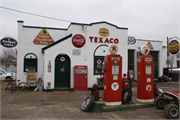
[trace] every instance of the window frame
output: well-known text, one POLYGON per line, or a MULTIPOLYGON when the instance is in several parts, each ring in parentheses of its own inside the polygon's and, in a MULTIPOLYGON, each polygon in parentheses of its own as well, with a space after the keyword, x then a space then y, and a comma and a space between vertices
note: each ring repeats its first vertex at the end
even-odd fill
POLYGON ((38 72, 38 60, 37 56, 33 53, 28 53, 24 56, 24 60, 22 61, 24 61, 23 66, 23 72, 28 72, 25 70, 26 62, 25 60, 36 60, 36 64, 35 69, 36 71, 34 72, 38 72), (34 57, 32 58, 25 58, 29 55, 32 55, 34 57))
POLYGON ((104 61, 104 57, 106 56, 94 56, 94 75, 103 75, 105 73, 97 73, 95 72, 96 68, 95 70, 96 66, 96 63, 95 58, 98 57, 103 57, 103 61, 101 62, 101 66, 104 66, 102 65, 104 61))

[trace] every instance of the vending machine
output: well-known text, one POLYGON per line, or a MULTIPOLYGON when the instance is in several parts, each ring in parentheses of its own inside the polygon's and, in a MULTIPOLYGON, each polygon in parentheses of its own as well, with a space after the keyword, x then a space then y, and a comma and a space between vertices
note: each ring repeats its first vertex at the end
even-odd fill
POLYGON ((75 66, 74 67, 74 90, 87 90, 88 86, 87 88, 88 73, 87 75, 88 71, 87 72, 88 68, 86 65, 77 65, 75 66))
POLYGON ((104 59, 105 66, 104 67, 104 84, 103 101, 104 105, 109 106, 121 105, 122 104, 121 100, 122 90, 122 58, 119 54, 114 54, 116 53, 118 49, 116 44, 110 44, 109 46, 109 50, 111 54, 106 55, 104 59), (112 52, 111 50, 115 50, 112 52), (114 52, 115 51, 116 49, 116 52, 114 52))
POLYGON ((138 57, 137 60, 137 101, 142 103, 146 103, 153 102, 154 100, 154 58, 150 55, 148 55, 149 51, 149 47, 148 47, 144 45, 143 47, 142 45, 141 52, 143 55, 138 57))

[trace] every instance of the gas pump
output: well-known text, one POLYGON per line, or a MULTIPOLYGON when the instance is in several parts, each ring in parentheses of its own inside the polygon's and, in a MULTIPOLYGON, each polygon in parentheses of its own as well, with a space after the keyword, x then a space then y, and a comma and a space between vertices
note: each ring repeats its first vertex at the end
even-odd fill
POLYGON ((108 49, 111 54, 106 55, 104 59, 105 66, 104 69, 104 84, 103 101, 104 105, 109 106, 121 105, 122 103, 121 99, 122 91, 121 93, 122 85, 122 58, 119 54, 115 54, 118 50, 118 48, 116 44, 110 44, 108 48, 108 49))
POLYGON ((145 45, 141 47, 141 52, 143 55, 138 57, 137 60, 137 101, 142 103, 146 103, 153 102, 154 100, 154 59, 151 55, 147 55, 149 54, 149 47, 145 45))

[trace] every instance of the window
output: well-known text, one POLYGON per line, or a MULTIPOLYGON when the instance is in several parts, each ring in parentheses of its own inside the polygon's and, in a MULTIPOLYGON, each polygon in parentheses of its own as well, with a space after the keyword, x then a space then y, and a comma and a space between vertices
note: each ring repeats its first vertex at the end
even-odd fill
POLYGON ((104 56, 94 56, 94 75, 102 75, 103 74, 102 69, 102 65, 104 61, 104 56))
POLYGON ((32 71, 37 72, 37 59, 36 55, 32 53, 29 53, 25 55, 24 60, 24 72, 32 71))

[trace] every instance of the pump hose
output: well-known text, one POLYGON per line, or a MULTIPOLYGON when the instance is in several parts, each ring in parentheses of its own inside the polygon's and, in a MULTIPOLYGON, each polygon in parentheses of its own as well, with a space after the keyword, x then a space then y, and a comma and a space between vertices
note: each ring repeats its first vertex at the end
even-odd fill
MULTIPOLYGON (((126 89, 125 87, 122 91, 122 103, 125 104, 129 103, 132 97, 132 90, 131 89, 126 87, 126 89), (128 94, 125 100, 124 101, 124 96, 127 91, 128 93, 128 94)), ((135 109, 137 109, 137 108, 136 104, 132 101, 133 105, 134 103, 136 108, 135 109)), ((128 104, 129 109, 134 110, 134 109, 132 109, 128 104)), ((132 87, 133 89, 133 84, 132 87)), ((134 85, 134 82, 133 83, 134 85)))

